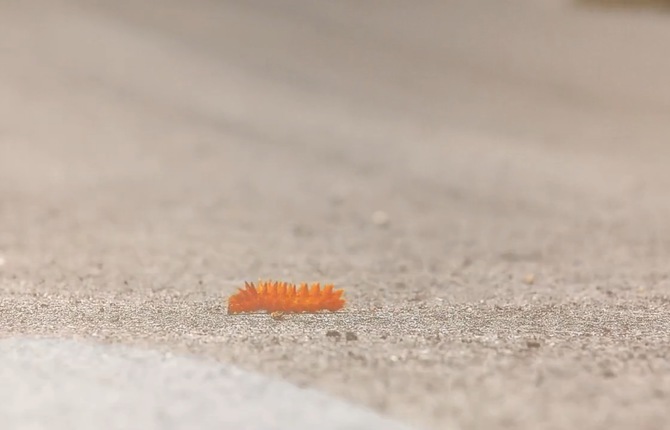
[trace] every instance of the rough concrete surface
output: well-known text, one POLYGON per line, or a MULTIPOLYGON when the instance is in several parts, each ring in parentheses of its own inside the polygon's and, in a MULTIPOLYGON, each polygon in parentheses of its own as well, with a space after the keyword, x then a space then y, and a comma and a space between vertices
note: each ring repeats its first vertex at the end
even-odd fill
POLYGON ((94 340, 213 359, 323 392, 419 428, 509 429, 661 429, 670 426, 670 168, 670 56, 670 15, 580 8, 573 1, 327 1, 25 0, 0 3, 0 319, 2 336, 37 335, 94 340), (245 281, 261 278, 330 282, 346 289, 348 308, 336 314, 290 316, 279 322, 265 315, 225 316, 225 298, 245 281))

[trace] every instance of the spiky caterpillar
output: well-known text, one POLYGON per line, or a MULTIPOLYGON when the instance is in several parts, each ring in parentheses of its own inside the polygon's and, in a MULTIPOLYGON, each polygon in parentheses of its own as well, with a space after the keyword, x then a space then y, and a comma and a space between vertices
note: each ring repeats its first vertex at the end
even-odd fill
POLYGON ((228 314, 234 314, 260 311, 292 313, 313 312, 324 310, 334 312, 344 307, 345 301, 342 297, 343 290, 334 290, 334 285, 325 285, 322 290, 319 283, 315 283, 309 286, 305 282, 299 286, 285 282, 260 281, 257 288, 253 283, 245 282, 245 286, 228 299, 228 314))

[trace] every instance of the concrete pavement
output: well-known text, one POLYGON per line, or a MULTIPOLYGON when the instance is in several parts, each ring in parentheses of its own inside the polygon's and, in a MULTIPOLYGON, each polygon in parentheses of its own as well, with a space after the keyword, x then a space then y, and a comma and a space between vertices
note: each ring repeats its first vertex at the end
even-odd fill
MULTIPOLYGON (((0 3, 0 236, 0 334, 8 351, 24 336, 77 339, 211 360, 324 393, 417 428, 513 429, 659 429, 669 421, 670 205, 669 188, 670 28, 666 14, 581 8, 573 1, 390 1, 175 1, 31 0, 0 3), (261 278, 329 282, 345 289, 349 304, 343 313, 291 316, 280 322, 264 316, 227 317, 224 299, 246 281, 261 278)), ((87 355, 86 368, 101 349, 70 343, 46 349, 87 355)), ((106 390, 88 385, 74 372, 72 390, 106 390)), ((24 401, 8 414, 46 404, 24 401)), ((135 368, 115 354, 119 370, 135 368)), ((40 381, 29 379, 24 400, 40 381)), ((146 393, 167 374, 157 372, 146 393)), ((39 364, 52 371, 51 359, 39 364)), ((29 359, 11 361, 19 368, 29 359)))

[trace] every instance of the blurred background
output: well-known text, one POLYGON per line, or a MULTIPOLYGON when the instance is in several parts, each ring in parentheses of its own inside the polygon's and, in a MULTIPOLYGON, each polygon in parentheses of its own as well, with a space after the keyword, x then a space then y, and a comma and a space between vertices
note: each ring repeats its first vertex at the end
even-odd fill
POLYGON ((296 237, 327 252, 366 252, 366 243, 398 240, 385 258, 372 255, 382 271, 404 251, 411 266, 430 259, 433 265, 458 264, 464 255, 497 262, 501 254, 543 255, 561 265, 587 258, 605 274, 611 266, 637 256, 642 264, 661 264, 666 259, 670 202, 666 195, 670 104, 669 15, 645 2, 623 2, 631 8, 610 7, 614 2, 495 0, 401 2, 225 1, 35 1, 2 3, 0 29, 2 33, 0 183, 5 209, 4 248, 26 251, 24 259, 50 261, 55 248, 71 250, 74 267, 97 251, 79 251, 92 243, 132 249, 172 249, 191 254, 210 248, 234 270, 226 276, 238 279, 262 266, 272 273, 287 264, 278 248, 266 254, 244 243, 257 240, 256 232, 267 232, 265 239, 294 252, 296 237), (364 227, 378 211, 378 219, 394 218, 396 231, 382 234, 364 227), (334 233, 342 240, 325 247, 317 241, 334 233), (243 250, 251 256, 242 263, 236 256, 243 250), (589 244, 575 240, 589 233, 589 244))

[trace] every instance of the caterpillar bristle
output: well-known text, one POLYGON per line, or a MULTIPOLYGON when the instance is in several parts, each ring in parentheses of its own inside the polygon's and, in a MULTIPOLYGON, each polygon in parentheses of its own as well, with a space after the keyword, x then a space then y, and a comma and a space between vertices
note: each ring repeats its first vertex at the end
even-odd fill
POLYGON ((345 301, 342 297, 343 289, 335 290, 333 284, 326 284, 322 290, 319 283, 308 284, 303 282, 299 286, 286 282, 274 281, 259 281, 257 285, 252 282, 245 282, 245 287, 239 289, 237 293, 231 296, 228 301, 228 313, 233 314, 262 311, 290 313, 315 312, 327 310, 334 312, 344 307, 345 301))

